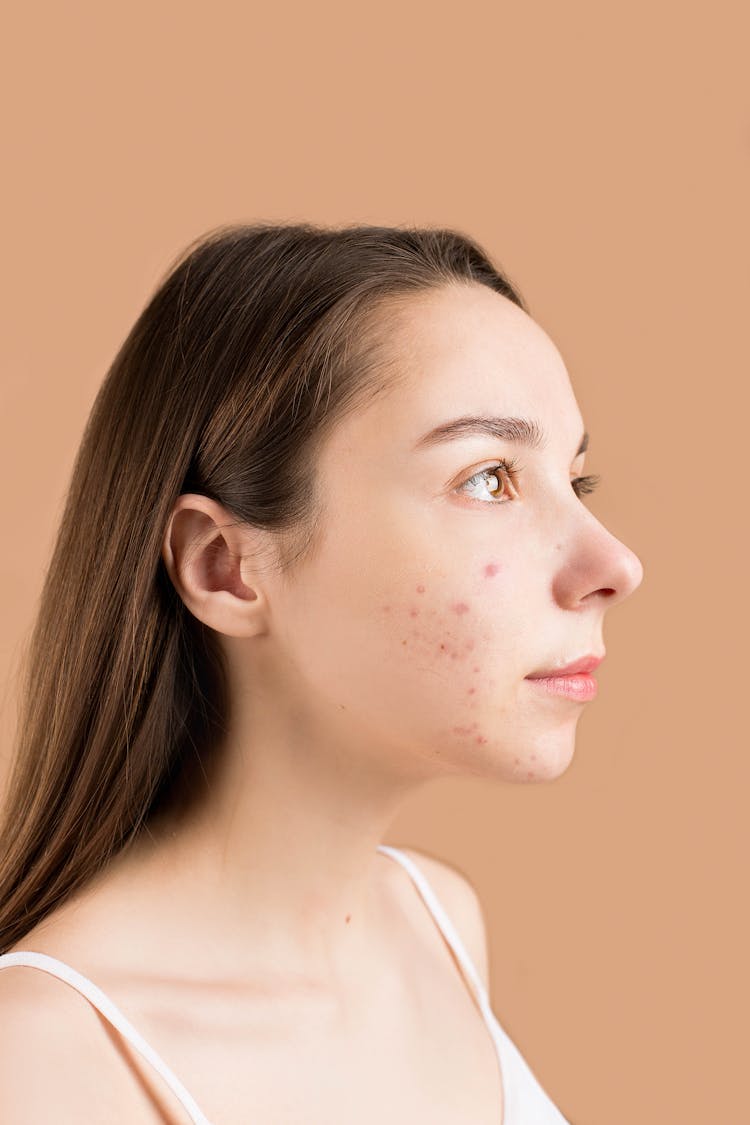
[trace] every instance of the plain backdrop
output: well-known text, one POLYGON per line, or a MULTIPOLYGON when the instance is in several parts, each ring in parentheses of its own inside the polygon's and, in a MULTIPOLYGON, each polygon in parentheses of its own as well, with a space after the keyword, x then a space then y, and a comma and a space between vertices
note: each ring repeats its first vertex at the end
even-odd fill
POLYGON ((15 726, 16 666, 32 623, 73 460, 91 404, 115 352, 172 258, 193 238, 218 223, 264 219, 452 225, 476 237, 510 275, 564 356, 591 440, 586 471, 602 474, 601 488, 586 503, 643 561, 645 574, 638 592, 606 617, 599 695, 580 718, 575 759, 558 781, 530 786, 459 779, 433 785, 405 808, 387 840, 440 855, 471 877, 483 899, 490 935, 493 1009, 552 1098, 577 1125, 736 1125, 750 1120, 746 1079, 749 933, 747 899, 748 816, 747 629, 748 200, 750 196, 746 8, 739 3, 460 3, 298 4, 72 3, 26 4, 6 13, 3 58, 2 332, 0 772, 5 775, 15 726))

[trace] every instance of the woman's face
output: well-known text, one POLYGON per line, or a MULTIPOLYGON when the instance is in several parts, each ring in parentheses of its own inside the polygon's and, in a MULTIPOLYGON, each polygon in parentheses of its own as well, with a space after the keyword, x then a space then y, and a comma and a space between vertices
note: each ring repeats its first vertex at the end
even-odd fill
POLYGON ((343 420, 324 447, 318 469, 327 514, 315 553, 271 594, 271 635, 278 646, 279 689, 303 722, 307 711, 311 729, 346 729, 350 749, 400 763, 407 774, 461 772, 521 781, 552 778, 563 772, 572 757, 576 725, 588 702, 550 694, 525 678, 531 673, 603 651, 604 612, 636 590, 643 573, 639 558, 600 523, 570 482, 585 473, 585 454, 579 452, 585 428, 562 358, 544 331, 516 305, 482 285, 454 285, 414 296, 396 312, 386 342, 405 378, 361 412, 343 420), (424 438, 432 429, 465 417, 533 419, 546 438, 537 450, 479 428, 441 440, 424 438), (504 459, 518 464, 510 475, 496 464, 504 459))

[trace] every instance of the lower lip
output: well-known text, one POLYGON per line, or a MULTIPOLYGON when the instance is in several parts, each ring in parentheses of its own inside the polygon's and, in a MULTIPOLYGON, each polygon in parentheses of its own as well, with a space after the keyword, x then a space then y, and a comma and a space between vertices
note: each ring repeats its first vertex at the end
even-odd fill
POLYGON ((527 678, 529 682, 549 693, 582 702, 590 700, 596 697, 598 687, 597 682, 589 673, 579 673, 552 677, 527 678))

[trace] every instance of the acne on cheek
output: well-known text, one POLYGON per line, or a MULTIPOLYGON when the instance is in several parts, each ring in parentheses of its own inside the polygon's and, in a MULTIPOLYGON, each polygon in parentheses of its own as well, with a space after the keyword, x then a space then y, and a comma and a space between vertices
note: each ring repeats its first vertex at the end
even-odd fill
POLYGON ((452 733, 457 735, 470 737, 478 744, 486 744, 488 740, 479 730, 479 725, 477 721, 469 725, 456 725, 451 728, 452 733))
MULTIPOLYGON (((425 584, 418 584, 414 589, 420 604, 415 602, 406 608, 408 619, 413 624, 407 635, 401 637, 401 646, 412 652, 420 663, 428 662, 439 668, 443 667, 447 657, 452 661, 465 662, 476 647, 477 637, 465 632, 472 606, 464 600, 458 600, 448 603, 447 610, 441 611, 429 604, 429 600, 423 600, 427 590, 425 584), (462 623, 460 632, 464 634, 457 639, 452 628, 443 629, 438 623, 442 614, 447 614, 443 618, 443 625, 458 617, 462 623), (416 627, 417 618, 422 618, 422 629, 416 627)), ((485 744, 489 740, 481 733, 477 721, 469 725, 459 724, 451 728, 454 734, 470 738, 478 744, 485 744)), ((502 571, 501 563, 490 561, 481 566, 480 573, 483 580, 493 579, 502 571)), ((467 704, 471 710, 477 705, 472 698, 477 692, 477 686, 472 683, 466 688, 467 704)), ((384 604, 381 610, 396 620, 392 604, 384 604)), ((481 665, 474 663, 472 667, 472 678, 481 675, 481 665)))
MULTIPOLYGON (((413 621, 418 618, 423 618, 423 629, 411 628, 409 636, 401 639, 401 646, 410 645, 418 650, 420 658, 435 657, 441 658, 447 656, 452 660, 465 660, 475 647, 477 641, 472 635, 458 640, 450 629, 440 633, 435 627, 436 623, 431 620, 438 616, 439 611, 433 607, 419 608, 412 604, 407 611, 409 618, 413 621)), ((448 613, 461 617, 470 612, 470 607, 466 602, 460 601, 449 604, 448 613)), ((383 609, 384 613, 392 614, 392 607, 384 604, 383 609)), ((473 671, 478 672, 478 666, 473 671)))
MULTIPOLYGON (((409 605, 406 611, 410 620, 414 622, 421 617, 423 621, 423 629, 412 628, 409 635, 401 639, 402 648, 410 645, 418 650, 420 658, 431 657, 439 660, 448 655, 452 661, 466 660, 469 653, 473 651, 477 643, 476 637, 469 635, 457 640, 451 628, 441 635, 435 628, 439 610, 433 606, 425 606, 423 601, 420 605, 414 604, 409 605)), ((472 611, 470 606, 465 600, 458 600, 448 604, 448 613, 462 619, 472 611)), ((500 563, 491 561, 482 565, 480 572, 485 580, 493 578, 502 570, 500 563)), ((415 592, 421 600, 427 592, 426 585, 419 583, 415 588, 415 592)), ((382 612, 392 615, 394 607, 390 604, 383 604, 382 612)), ((468 696, 476 693, 476 687, 470 685, 467 689, 468 696)), ((473 674, 478 674, 480 670, 475 664, 472 670, 473 674)))
MULTIPOLYGON (((459 737, 469 739, 477 745, 485 745, 490 740, 480 732, 479 722, 475 720, 467 724, 456 724, 450 728, 451 733, 459 737)), ((465 602, 456 602, 449 605, 449 610, 460 617, 471 610, 465 602)), ((450 641, 439 641, 439 651, 441 655, 450 651, 451 659, 461 659, 459 651, 450 649, 450 641)), ((500 569, 496 564, 489 564, 484 570, 488 577, 494 576, 500 569)), ((466 655, 475 648, 475 640, 470 637, 463 643, 466 655)), ((530 781, 536 778, 534 770, 527 767, 525 773, 526 780, 530 781)), ((409 610, 410 618, 418 617, 422 611, 413 606, 409 610)), ((522 763, 520 756, 514 756, 513 761, 520 775, 522 763)), ((481 671, 480 665, 474 664, 472 668, 472 674, 479 675, 481 671)), ((476 687, 472 686, 467 689, 467 696, 476 694, 476 687)), ((412 636, 420 641, 423 634, 415 629, 412 636)), ((416 593, 425 594, 425 587, 421 585, 416 587, 416 593)), ((434 609, 428 609, 427 614, 434 617, 438 611, 434 609)), ((536 761, 536 753, 531 753, 530 757, 531 761, 536 761)), ((391 612, 391 606, 387 605, 382 608, 387 612, 391 612)), ((408 645, 408 639, 403 638, 401 644, 408 645)), ((434 651, 430 649, 425 655, 430 655, 434 651)), ((494 684, 491 679, 488 684, 494 684)))

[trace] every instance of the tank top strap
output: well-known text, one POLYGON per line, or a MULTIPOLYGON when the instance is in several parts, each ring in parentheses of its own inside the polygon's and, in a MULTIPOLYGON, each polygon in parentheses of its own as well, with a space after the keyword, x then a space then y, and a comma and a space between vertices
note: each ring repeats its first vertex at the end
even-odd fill
MULTIPOLYGON (((517 1076, 511 1064, 515 1063, 518 1054, 493 1012, 488 993, 472 959, 446 910, 423 872, 413 860, 399 849, 386 845, 380 845, 378 849, 400 863, 411 877, 434 920, 454 954, 466 980, 474 995, 495 1049, 503 1092, 503 1125, 519 1125, 523 1122, 531 1125, 532 1119, 524 1116, 522 1112, 524 1102, 517 1085, 517 1076)), ((542 1125, 544 1118, 534 1119, 534 1125, 542 1125)))
POLYGON ((377 849, 400 863, 410 875, 441 932, 452 950, 472 989, 495 1046, 503 1089, 503 1125, 572 1125, 560 1112, 548 1096, 518 1048, 498 1020, 491 1006, 488 992, 454 925, 431 885, 417 864, 399 849, 382 844, 377 849))
POLYGON ((68 984, 85 997, 149 1063, 156 1069, 190 1117, 194 1125, 211 1125, 210 1121, 201 1110, 186 1088, 164 1061, 102 990, 90 980, 66 963, 49 955, 33 951, 15 951, 0 955, 0 970, 14 966, 27 966, 47 972, 68 984))
POLYGON ((481 1012, 494 1037, 496 1030, 496 1023, 491 1008, 488 993, 472 959, 469 954, 452 921, 423 872, 413 860, 399 849, 388 845, 378 845, 378 850, 388 855, 402 865, 410 875, 427 907, 454 954, 475 996, 481 1012))

